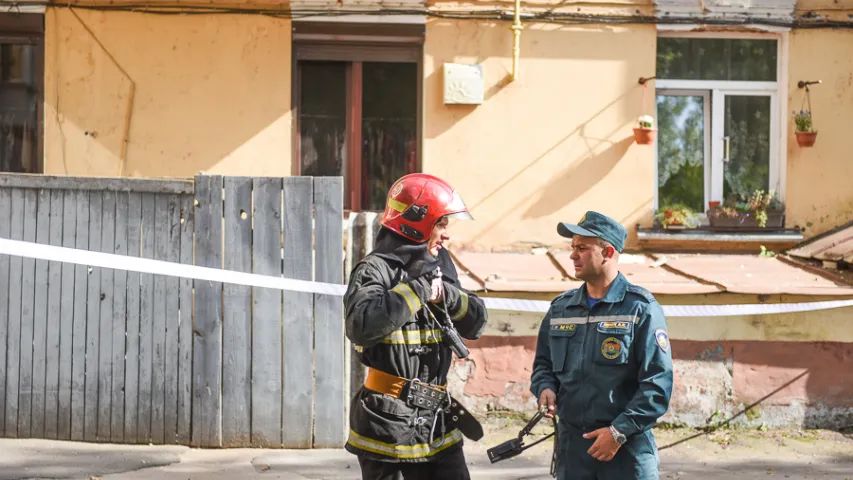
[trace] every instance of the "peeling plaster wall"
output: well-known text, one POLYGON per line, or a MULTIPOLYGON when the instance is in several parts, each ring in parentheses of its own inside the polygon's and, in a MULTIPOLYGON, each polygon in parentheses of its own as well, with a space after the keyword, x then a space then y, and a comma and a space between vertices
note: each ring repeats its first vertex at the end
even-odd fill
MULTIPOLYGON (((704 318, 675 317, 668 319, 673 351, 675 384, 670 409, 660 421, 697 427, 732 417, 754 402, 762 401, 758 406, 738 416, 732 423, 756 426, 800 426, 810 428, 834 428, 853 425, 853 372, 845 367, 853 362, 853 309, 832 310, 788 315, 704 318)), ((449 376, 450 394, 462 399, 467 406, 482 415, 491 410, 507 410, 529 415, 536 407, 536 400, 528 390, 540 318, 509 316, 497 312, 491 315, 488 329, 480 340, 469 342, 470 356, 455 363, 449 376), (501 327, 511 323, 511 330, 501 327)))
POLYGON ((110 176, 189 177, 200 171, 223 174, 287 176, 291 171, 291 21, 262 16, 238 15, 195 16, 187 15, 152 15, 118 12, 59 9, 47 10, 45 42, 45 172, 51 174, 110 176), (127 137, 126 161, 122 166, 122 144, 127 137))
MULTIPOLYGON (((802 108, 805 91, 796 87, 799 80, 822 80, 823 84, 811 86, 811 104, 815 128, 818 132, 816 144, 811 148, 801 148, 797 145, 791 113, 787 117, 788 135, 787 224, 806 228, 805 235, 812 236, 853 220, 853 190, 850 186, 850 180, 853 176, 853 163, 850 158, 849 133, 853 120, 853 30, 795 30, 790 37, 789 108, 793 111, 802 108)), ((849 11, 853 15, 853 3, 849 11)))

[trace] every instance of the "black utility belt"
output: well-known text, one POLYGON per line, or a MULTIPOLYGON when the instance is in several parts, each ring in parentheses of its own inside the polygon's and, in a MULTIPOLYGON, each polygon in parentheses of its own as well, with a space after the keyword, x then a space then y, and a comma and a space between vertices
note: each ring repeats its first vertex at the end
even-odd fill
POLYGON ((445 387, 428 384, 415 379, 406 381, 406 387, 403 393, 403 398, 410 407, 429 410, 430 411, 436 411, 441 408, 447 397, 447 392, 445 387))
POLYGON ((484 432, 482 426, 476 418, 456 399, 450 399, 445 387, 428 384, 415 379, 407 381, 407 386, 402 397, 410 407, 422 409, 432 412, 442 416, 447 425, 457 428, 464 436, 475 441, 482 439, 484 432))

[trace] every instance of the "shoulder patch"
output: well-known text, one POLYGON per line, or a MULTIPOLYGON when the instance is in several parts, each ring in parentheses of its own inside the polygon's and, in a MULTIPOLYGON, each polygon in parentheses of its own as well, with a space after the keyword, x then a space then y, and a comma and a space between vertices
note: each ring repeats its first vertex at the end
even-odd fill
POLYGON ((644 288, 636 285, 630 285, 627 287, 627 291, 634 294, 639 296, 645 300, 649 303, 655 302, 656 300, 654 296, 651 292, 644 288))
POLYGON ((564 298, 567 298, 573 296, 579 289, 576 288, 568 291, 564 292, 553 299, 551 302, 552 305, 558 301, 564 298))
POLYGON ((665 330, 661 329, 657 329, 654 334, 656 342, 659 348, 665 353, 669 350, 670 343, 669 342, 668 336, 665 330))

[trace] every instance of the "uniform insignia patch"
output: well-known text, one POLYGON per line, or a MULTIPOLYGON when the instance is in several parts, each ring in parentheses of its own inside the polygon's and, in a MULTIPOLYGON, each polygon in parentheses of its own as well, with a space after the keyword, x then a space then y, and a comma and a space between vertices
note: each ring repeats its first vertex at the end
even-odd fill
POLYGON ((659 347, 663 352, 667 352, 670 345, 667 333, 662 329, 657 329, 654 334, 655 336, 656 342, 659 347))
POLYGON ((403 184, 401 183, 397 185, 392 192, 391 196, 392 198, 396 198, 402 191, 403 188, 403 184))
POLYGON ((578 222, 578 224, 579 224, 583 223, 586 219, 586 214, 584 214, 578 222))
POLYGON ((557 331, 569 331, 571 332, 576 330, 577 326, 576 324, 556 324, 551 326, 551 329, 557 331))
POLYGON ((621 354, 622 350, 622 346, 619 340, 613 337, 608 337, 602 342, 601 349, 602 355, 606 358, 611 360, 617 358, 621 354))
POLYGON ((599 325, 602 329, 603 328, 629 329, 629 323, 621 321, 617 322, 611 321, 606 321, 604 322, 600 322, 599 325))

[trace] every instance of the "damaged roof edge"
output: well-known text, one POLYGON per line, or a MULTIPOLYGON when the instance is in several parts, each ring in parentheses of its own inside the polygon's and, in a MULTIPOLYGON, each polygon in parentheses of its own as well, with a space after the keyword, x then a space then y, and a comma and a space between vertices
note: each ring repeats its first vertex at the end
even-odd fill
MULTIPOLYGON (((685 295, 722 293, 745 294, 783 294, 821 296, 853 296, 853 281, 819 267, 779 254, 769 258, 750 254, 691 254, 659 253, 623 254, 620 258, 620 270, 631 282, 648 289, 654 294, 685 295)), ((460 278, 471 291, 539 295, 549 293, 560 293, 580 286, 582 282, 566 275, 571 266, 568 252, 486 252, 459 251, 450 253, 460 272, 460 278)))
POLYGON ((786 254, 805 259, 811 259, 824 261, 853 263, 853 222, 849 222, 845 224, 820 234, 785 251, 786 254))

